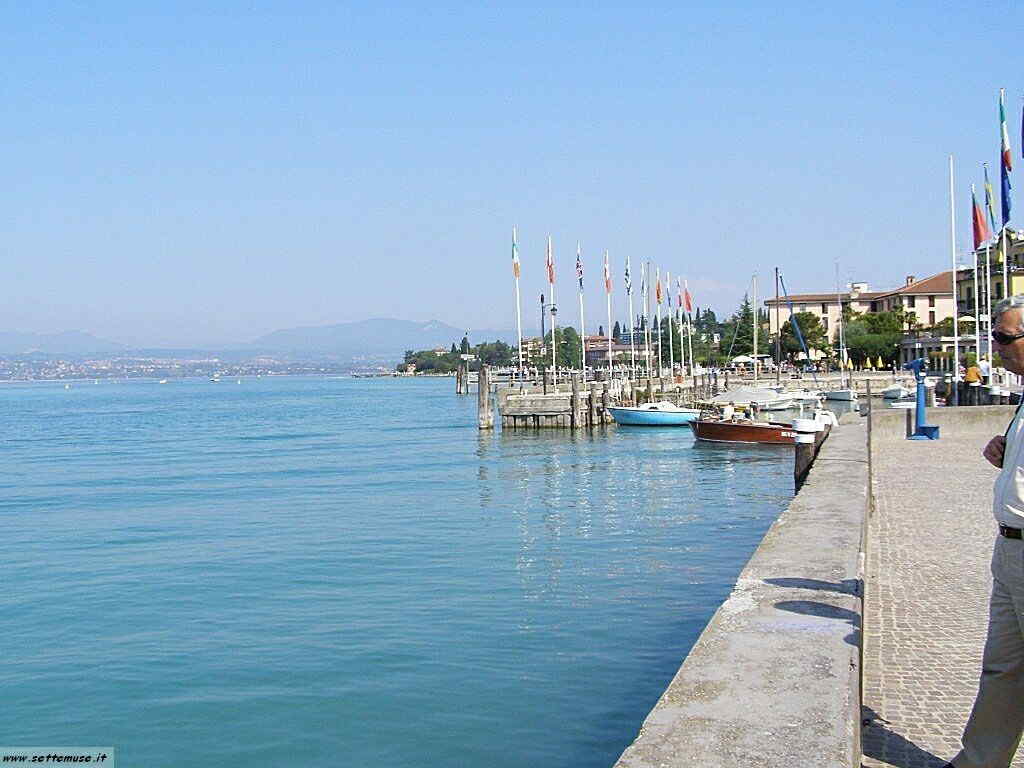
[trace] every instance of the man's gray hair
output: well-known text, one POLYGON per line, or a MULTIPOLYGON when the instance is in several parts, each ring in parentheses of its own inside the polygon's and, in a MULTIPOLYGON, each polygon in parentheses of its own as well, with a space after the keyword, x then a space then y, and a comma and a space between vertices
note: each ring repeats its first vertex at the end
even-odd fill
MULTIPOLYGON (((1001 316, 1007 311, 1013 309, 1017 309, 1022 310, 1022 315, 1024 315, 1024 295, 1019 294, 1010 296, 999 301, 994 308, 992 314, 992 323, 998 323, 1001 316)), ((1021 324, 1024 325, 1024 320, 1021 324)))

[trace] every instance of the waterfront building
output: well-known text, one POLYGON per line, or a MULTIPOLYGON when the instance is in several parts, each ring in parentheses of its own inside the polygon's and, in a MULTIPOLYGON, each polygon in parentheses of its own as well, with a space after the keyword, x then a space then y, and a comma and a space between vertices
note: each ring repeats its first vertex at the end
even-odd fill
MULTIPOLYGON (((985 293, 986 285, 984 271, 986 256, 988 256, 991 276, 992 306, 1007 295, 1003 279, 1003 267, 1000 255, 1001 231, 990 242, 987 254, 985 246, 977 249, 978 265, 978 295, 983 315, 987 310, 988 304, 985 293)), ((1010 295, 1024 293, 1024 231, 1006 228, 1007 255, 1010 289, 1010 295)), ((974 265, 972 252, 970 264, 962 265, 958 270, 957 282, 958 302, 961 314, 976 315, 974 303, 974 265)))
MULTIPOLYGON (((907 276, 904 285, 894 289, 872 292, 866 282, 854 282, 838 296, 844 306, 863 314, 890 311, 901 307, 908 313, 914 313, 917 324, 930 328, 953 315, 953 276, 952 269, 920 280, 911 275, 907 276)), ((802 294, 792 294, 779 300, 779 320, 783 325, 789 318, 791 301, 794 313, 809 312, 817 314, 831 344, 837 342, 839 311, 836 291, 802 294)), ((763 301, 767 311, 771 336, 778 332, 775 309, 777 299, 773 297, 763 301)))
MULTIPOLYGON (((901 366, 910 361, 922 357, 928 359, 928 369, 942 371, 952 371, 954 336, 941 336, 922 331, 905 334, 899 346, 899 362, 901 366)), ((967 353, 977 355, 977 337, 973 334, 959 335, 959 352, 962 363, 967 353)))

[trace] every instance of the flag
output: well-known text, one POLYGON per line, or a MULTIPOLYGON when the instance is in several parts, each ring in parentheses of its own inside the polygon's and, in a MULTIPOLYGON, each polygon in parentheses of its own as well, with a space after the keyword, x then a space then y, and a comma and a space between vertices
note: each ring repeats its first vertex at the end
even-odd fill
POLYGON ((1004 98, 1006 89, 1000 89, 999 111, 1001 140, 1001 165, 1002 223, 1005 227, 1010 220, 1011 202, 1011 187, 1009 174, 1012 170, 1012 159, 1006 123, 1004 98))
POLYGON ((604 276, 606 291, 607 295, 612 293, 612 282, 611 278, 608 251, 606 251, 604 261, 604 276))
POLYGON ((981 244, 988 240, 991 236, 985 216, 976 198, 974 185, 972 183, 972 209, 974 248, 976 250, 980 248, 981 244))
POLYGON ((656 282, 655 295, 656 303, 660 305, 663 299, 662 287, 660 279, 660 267, 657 271, 656 282))
POLYGON ((631 295, 632 284, 631 283, 630 258, 627 254, 627 256, 624 274, 624 284, 627 295, 631 295))
POLYGON ((576 272, 579 283, 579 287, 581 292, 583 291, 583 267, 581 259, 581 249, 579 241, 577 247, 576 272))
POLYGON ((555 268, 551 238, 549 235, 547 246, 546 259, 546 265, 549 284, 554 285, 555 279, 555 268))
POLYGON ((1011 204, 1011 185, 1009 177, 1009 171, 1004 163, 1001 167, 1001 203, 1002 223, 1004 227, 1008 224, 1010 218, 1011 204))
POLYGON ((993 232, 996 228, 994 201, 994 193, 988 177, 987 167, 987 163, 983 163, 984 174, 985 202, 990 228, 993 232))
POLYGON ((1000 119, 1001 143, 1001 148, 1002 162, 1008 171, 1012 171, 1012 155, 1009 143, 1008 133, 1006 123, 1004 98, 1005 94, 1005 89, 1000 89, 999 115, 1000 119))
POLYGON ((647 274, 647 267, 646 263, 642 263, 641 268, 641 294, 645 301, 648 295, 647 274))
POLYGON ((683 297, 683 291, 682 282, 681 278, 677 278, 676 284, 677 292, 677 305, 680 310, 684 307, 683 297))
POLYGON ((688 289, 688 284, 684 280, 684 290, 685 308, 687 312, 692 312, 692 308, 691 295, 688 289))
POLYGON ((517 280, 520 276, 520 263, 517 246, 516 228, 514 226, 513 233, 512 253, 513 257, 513 274, 517 280))

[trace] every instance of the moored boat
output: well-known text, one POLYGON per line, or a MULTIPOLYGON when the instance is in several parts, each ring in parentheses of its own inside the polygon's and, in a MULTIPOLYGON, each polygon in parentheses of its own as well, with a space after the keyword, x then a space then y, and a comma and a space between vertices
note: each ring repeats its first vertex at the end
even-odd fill
POLYGON ((684 426, 699 417, 700 411, 696 409, 678 407, 671 403, 662 401, 634 407, 612 407, 608 409, 617 424, 633 426, 684 426))
POLYGON ((824 395, 826 400, 845 401, 857 401, 857 392, 851 388, 839 388, 826 391, 824 395))
POLYGON ((778 444, 789 445, 795 444, 797 434, 791 424, 764 422, 757 422, 745 419, 697 419, 690 423, 696 439, 713 442, 778 444))
POLYGON ((910 390, 900 384, 894 384, 880 391, 883 398, 889 400, 894 400, 902 398, 912 394, 910 390))

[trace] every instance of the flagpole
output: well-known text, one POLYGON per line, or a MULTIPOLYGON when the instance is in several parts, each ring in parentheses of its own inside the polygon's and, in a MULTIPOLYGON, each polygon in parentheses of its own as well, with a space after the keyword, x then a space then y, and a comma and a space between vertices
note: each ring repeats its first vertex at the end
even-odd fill
POLYGON ((658 374, 660 378, 663 370, 662 355, 662 339, 661 316, 660 307, 661 309, 661 301, 659 295, 661 293, 660 272, 660 267, 656 267, 656 277, 657 281, 656 286, 655 300, 656 304, 657 330, 658 334, 657 341, 657 350, 658 374))
POLYGON ((683 296, 681 290, 680 278, 677 277, 677 314, 676 316, 677 330, 680 340, 680 350, 681 354, 680 367, 680 372, 682 376, 686 377, 686 346, 683 340, 684 337, 682 321, 683 317, 683 296))
MULTIPOLYGON (((979 360, 982 359, 981 328, 981 318, 979 293, 978 250, 980 243, 977 243, 973 249, 974 262, 973 275, 975 330, 976 348, 976 353, 979 360)), ((971 184, 972 198, 972 223, 978 212, 976 197, 975 184, 971 184)), ((957 280, 954 274, 954 291, 956 288, 957 280)), ((984 224, 984 219, 982 218, 981 224, 984 224)))
POLYGON ((517 243, 517 229, 514 225, 513 230, 513 263, 515 279, 515 290, 517 325, 518 351, 520 380, 525 381, 522 330, 520 290, 520 263, 518 258, 517 243))
POLYGON ((986 240, 985 277, 986 319, 987 359, 991 366, 993 359, 991 333, 992 298, 991 293, 991 242, 995 229, 994 206, 994 198, 987 172, 987 163, 982 163, 985 182, 985 189, 986 211, 992 232, 986 240))
MULTIPOLYGON (((692 343, 693 332, 692 329, 692 318, 690 312, 686 312, 687 320, 687 337, 690 366, 690 375, 692 379, 694 368, 694 361, 692 343)), ((684 281, 684 290, 688 291, 688 286, 686 286, 684 281)))
POLYGON ((954 161, 952 153, 949 157, 950 222, 951 244, 951 254, 953 285, 953 318, 954 340, 954 372, 953 405, 959 405, 959 343, 957 273, 956 256, 955 225, 954 161))
POLYGON ((551 322, 552 336, 552 371, 553 383, 557 392, 557 354, 556 331, 556 318, 557 310, 555 302, 554 260, 551 236, 549 234, 547 249, 549 269, 549 281, 551 297, 549 308, 551 322))
POLYGON ((582 381, 586 384, 585 338, 584 304, 581 253, 581 245, 579 241, 577 243, 577 274, 579 281, 579 293, 580 327, 581 361, 582 381))
POLYGON ((991 316, 992 312, 991 291, 990 241, 986 241, 985 274, 985 283, 986 313, 985 317, 987 358, 990 366, 992 363, 991 316))
POLYGON ((607 315, 608 332, 607 330, 609 366, 609 388, 614 377, 613 356, 611 298, 611 280, 608 250, 605 250, 605 268, 607 315))
MULTIPOLYGON (((632 278, 630 274, 629 280, 626 281, 626 289, 628 300, 630 337, 630 356, 633 382, 637 380, 634 332, 634 323, 635 319, 632 296, 632 278)), ((627 254, 626 271, 629 274, 630 258, 627 254)))
POLYGON ((650 333, 650 314, 649 310, 650 302, 650 272, 649 268, 650 264, 648 260, 642 267, 644 317, 645 357, 646 361, 647 377, 652 377, 650 333))
POLYGON ((671 288, 671 279, 670 272, 666 272, 666 289, 665 294, 668 299, 667 306, 667 315, 669 335, 670 369, 670 380, 674 381, 674 356, 672 330, 672 317, 671 296, 670 292, 671 288))

